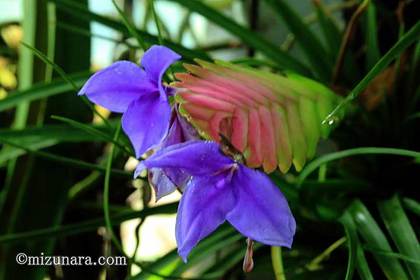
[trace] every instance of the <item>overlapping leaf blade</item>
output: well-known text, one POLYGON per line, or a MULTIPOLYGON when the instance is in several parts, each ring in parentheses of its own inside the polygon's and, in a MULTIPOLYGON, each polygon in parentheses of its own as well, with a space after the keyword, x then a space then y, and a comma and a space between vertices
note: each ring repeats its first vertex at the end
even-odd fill
POLYGON ((306 55, 317 75, 321 80, 325 82, 329 80, 331 76, 332 63, 332 59, 327 53, 319 40, 311 31, 308 27, 301 19, 297 13, 288 5, 287 1, 279 0, 265 0, 282 19, 296 38, 300 46, 306 55))
POLYGON ((310 73, 307 67, 298 60, 286 53, 272 43, 268 41, 258 34, 240 25, 231 19, 203 3, 201 1, 193 0, 186 1, 182 0, 170 0, 170 1, 179 3, 192 11, 200 14, 221 27, 227 31, 241 39, 246 44, 260 51, 266 56, 271 59, 281 67, 285 69, 292 70, 302 74, 308 74, 310 73))

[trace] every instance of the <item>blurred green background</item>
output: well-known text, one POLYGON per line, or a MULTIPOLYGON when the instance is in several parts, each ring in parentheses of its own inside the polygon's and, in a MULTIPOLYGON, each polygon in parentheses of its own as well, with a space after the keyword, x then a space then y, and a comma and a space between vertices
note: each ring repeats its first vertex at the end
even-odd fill
MULTIPOLYGON (((420 151, 419 142, 420 93, 419 72, 420 45, 419 2, 412 0, 361 1, 307 0, 123 0, 0 0, 0 279, 320 279, 420 279, 419 213, 420 151), (196 247, 186 265, 177 257, 174 236, 174 219, 180 194, 173 194, 156 204, 150 187, 145 179, 132 180, 132 173, 137 161, 117 149, 111 168, 105 165, 113 145, 111 140, 120 117, 93 106, 75 95, 91 73, 122 59, 138 61, 143 53, 138 40, 149 45, 162 43, 179 52, 187 63, 196 58, 225 60, 275 72, 292 70, 323 83, 345 99, 339 108, 347 113, 340 119, 330 118, 333 130, 329 138, 319 143, 316 157, 299 173, 292 170, 286 175, 276 172, 270 175, 287 197, 297 221, 297 232, 293 248, 280 252, 258 244, 254 248, 254 270, 249 274, 241 270, 246 247, 245 239, 226 224, 196 247), (15 257, 20 251, 33 256, 46 255, 87 256, 128 255, 129 266, 41 266, 33 267, 16 265, 15 257), (104 220, 104 178, 110 176, 109 211, 114 230, 123 250, 114 245, 104 220), (102 121, 93 111, 98 112, 108 120, 102 121)), ((128 143, 123 136, 119 141, 128 143)))

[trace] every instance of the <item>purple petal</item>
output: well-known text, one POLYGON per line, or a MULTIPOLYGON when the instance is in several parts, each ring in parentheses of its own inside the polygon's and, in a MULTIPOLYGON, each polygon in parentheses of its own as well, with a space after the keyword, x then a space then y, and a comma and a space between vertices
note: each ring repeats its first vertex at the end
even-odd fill
POLYGON ((122 118, 122 125, 123 129, 129 138, 135 150, 136 157, 138 158, 152 147, 159 145, 166 135, 168 129, 171 110, 168 102, 160 99, 158 95, 151 94, 147 95, 144 95, 131 103, 122 118))
MULTIPOLYGON (((156 196, 156 201, 165 196, 171 193, 178 188, 182 191, 184 190, 185 186, 190 178, 190 175, 181 169, 173 168, 152 168, 149 172, 149 182, 155 190, 156 196)), ((184 130, 179 121, 180 115, 179 117, 174 109, 172 115, 172 123, 168 133, 161 145, 161 147, 165 147, 184 142, 184 130)))
POLYGON ((166 137, 162 143, 162 147, 166 147, 183 142, 183 132, 176 115, 173 111, 172 115, 172 119, 170 128, 168 133, 166 137))
POLYGON ((227 169, 233 164, 233 160, 223 155, 220 151, 217 143, 209 141, 201 141, 195 140, 173 145, 160 149, 150 157, 139 164, 136 170, 135 175, 140 173, 144 168, 171 168, 180 169, 193 176, 211 176, 216 173, 227 169))
POLYGON ((177 89, 173 87, 166 85, 163 86, 165 91, 168 97, 169 96, 175 96, 175 95, 177 91, 177 89))
POLYGON ((128 61, 119 61, 104 69, 96 73, 90 78, 88 80, 79 92, 79 95, 86 94, 89 100, 94 103, 104 107, 111 111, 122 113, 126 111, 130 103, 144 94, 159 91, 156 85, 150 81, 143 69, 142 69, 137 65, 128 61))
POLYGON ((162 46, 154 45, 145 52, 143 57, 141 61, 141 65, 143 66, 146 71, 148 76, 159 88, 160 93, 162 98, 166 100, 166 92, 162 83, 162 79, 165 72, 171 64, 180 59, 182 57, 170 49, 166 47, 162 46))
MULTIPOLYGON (((167 147, 176 144, 184 142, 183 130, 178 120, 176 112, 173 117, 173 121, 167 136, 163 142, 161 147, 167 147)), ((178 188, 183 189, 190 176, 190 175, 181 169, 173 168, 164 168, 162 172, 175 184, 178 188)))
POLYGON ((179 114, 177 106, 175 105, 172 115, 171 126, 167 136, 161 145, 164 147, 192 140, 198 140, 199 136, 197 132, 192 125, 187 122, 186 119, 179 114))
POLYGON ((183 141, 197 140, 200 138, 198 133, 194 127, 179 113, 178 108, 179 107, 175 106, 176 118, 176 120, 181 128, 182 131, 183 141))
POLYGON ((186 263, 188 255, 194 246, 201 240, 207 236, 217 228, 221 224, 225 221, 226 214, 231 210, 234 205, 234 197, 232 189, 229 185, 220 186, 217 181, 222 180, 225 174, 220 174, 219 176, 193 177, 189 184, 188 184, 179 204, 176 223, 176 237, 178 248, 178 253, 186 263))
POLYGON ((156 196, 156 201, 157 201, 161 198, 171 193, 177 189, 175 185, 171 180, 164 172, 163 170, 158 168, 154 168, 154 169, 149 170, 148 174, 149 180, 150 185, 154 188, 156 196))
POLYGON ((256 170, 250 169, 244 166, 240 166, 233 177, 232 182, 236 200, 236 205, 226 218, 241 234, 259 242, 269 245, 291 247, 296 226, 295 221, 286 200, 279 189, 272 183, 268 176, 261 172, 256 170))

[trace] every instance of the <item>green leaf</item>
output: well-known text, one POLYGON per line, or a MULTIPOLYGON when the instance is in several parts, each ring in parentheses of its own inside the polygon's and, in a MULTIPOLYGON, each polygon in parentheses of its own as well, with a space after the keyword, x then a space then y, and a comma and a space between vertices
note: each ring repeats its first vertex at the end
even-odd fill
POLYGON ((367 74, 353 89, 342 102, 339 103, 329 114, 325 119, 323 123, 335 122, 336 116, 340 110, 344 107, 349 103, 357 98, 362 91, 366 89, 370 82, 379 74, 397 57, 407 48, 413 43, 419 39, 420 35, 420 22, 417 22, 410 30, 401 37, 398 41, 372 68, 367 74))
POLYGON ((336 60, 336 57, 339 51, 341 40, 341 33, 338 27, 331 16, 327 14, 321 1, 312 1, 315 7, 319 24, 326 40, 329 54, 330 58, 334 61, 336 60))
POLYGON ((305 168, 300 174, 298 180, 298 185, 301 185, 306 178, 314 171, 322 165, 326 163, 347 157, 358 155, 376 155, 374 154, 383 155, 392 155, 409 157, 420 158, 420 152, 410 150, 394 148, 368 147, 360 147, 327 154, 316 159, 309 163, 305 168))
MULTIPOLYGON (((50 67, 56 71, 62 78, 64 80, 73 86, 73 90, 77 92, 79 90, 79 86, 67 75, 63 68, 62 68, 51 60, 49 57, 34 47, 33 47, 22 42, 22 46, 23 45, 27 48, 28 48, 39 58, 49 67, 50 67)), ((81 96, 81 100, 91 109, 93 113, 97 115, 106 125, 110 126, 107 119, 102 116, 96 109, 88 100, 85 96, 81 96)), ((81 64, 85 63, 87 62, 81 62, 83 63, 81 64)))
MULTIPOLYGON (((10 233, 48 226, 58 226, 64 214, 66 189, 70 182, 73 172, 59 166, 49 166, 47 161, 38 161, 33 155, 19 159, 16 163, 16 167, 10 180, 12 188, 7 196, 6 205, 12 206, 3 214, 6 218, 3 224, 8 224, 6 232, 10 233), (45 170, 55 170, 46 176, 45 170), (44 207, 38 207, 41 200, 44 207), (57 188, 58 179, 61 187, 57 188)), ((56 48, 55 31, 56 16, 54 7, 45 0, 29 0, 24 2, 24 7, 32 7, 29 13, 25 12, 22 18, 23 24, 30 27, 23 29, 24 36, 23 41, 47 54, 50 60, 54 59, 55 50, 64 48, 56 48), (35 30, 33 40, 27 38, 26 34, 30 34, 30 29, 35 30)), ((44 279, 48 267, 17 267, 13 257, 24 248, 25 252, 44 252, 49 256, 54 248, 55 239, 51 238, 39 242, 29 241, 23 246, 8 246, 1 254, 6 261, 1 263, 6 265, 6 272, 5 279, 13 278, 44 279)), ((53 99, 48 100, 48 108, 44 97, 41 102, 31 103, 30 113, 27 119, 27 124, 41 126, 45 116, 50 108, 54 107, 53 99)), ((73 36, 66 38, 78 46, 71 52, 67 51, 66 56, 74 64, 85 64, 90 62, 85 56, 89 57, 89 41, 77 42, 73 36), (72 60, 72 53, 77 53, 78 61, 72 60), (86 50, 80 53, 79 49, 86 50)), ((52 76, 52 68, 38 60, 33 60, 33 67, 23 66, 24 71, 32 71, 32 82, 44 81, 49 83, 52 76)), ((74 112, 80 113, 72 102, 67 102, 62 99, 59 101, 74 112)), ((28 89, 26 82, 21 80, 20 90, 28 89)), ((23 47, 21 52, 28 52, 34 58, 34 52, 23 47)), ((18 104, 17 114, 22 122, 20 106, 18 104)), ((75 69, 73 72, 84 70, 89 68, 75 69)), ((88 0, 79 0, 87 4, 88 0)), ((14 126, 14 128, 23 128, 23 126, 14 126)), ((31 102, 24 100, 22 104, 31 102)), ((55 149, 58 154, 59 149, 55 149)))
MULTIPOLYGON (((105 141, 102 138, 94 137, 91 133, 78 129, 72 127, 67 125, 45 125, 42 127, 28 127, 23 130, 5 129, 0 129, 0 137, 17 143, 24 144, 34 143, 39 142, 43 140, 53 140, 57 142, 96 142, 105 141)), ((101 125, 86 124, 85 126, 95 130, 103 134, 110 133, 108 127, 101 125)), ((117 122, 112 120, 111 124, 114 126, 117 122)))
MULTIPOLYGON (((106 168, 102 166, 94 164, 89 163, 75 159, 70 158, 49 153, 48 152, 38 151, 34 149, 29 146, 22 145, 6 139, 0 137, 0 142, 23 150, 31 154, 56 162, 66 165, 81 169, 94 170, 105 172, 106 168)), ((121 176, 132 177, 132 173, 121 170, 112 169, 112 173, 121 176)))
MULTIPOLYGON (((27 154, 28 153, 24 150, 17 148, 13 147, 9 147, 6 149, 2 149, 0 152, 0 167, 1 167, 9 161, 17 158, 23 155, 27 154)), ((43 139, 36 142, 30 142, 26 145, 29 149, 33 150, 37 150, 45 148, 50 147, 57 144, 58 143, 56 140, 52 139, 43 139)), ((1 140, 1 135, 0 138, 1 140)))
POLYGON ((136 38, 137 41, 140 47, 144 50, 148 49, 143 39, 137 32, 134 25, 133 24, 126 16, 122 10, 120 9, 115 1, 116 0, 112 0, 112 2, 127 29, 134 38, 136 38))
MULTIPOLYGON (((394 195, 392 198, 380 202, 379 207, 380 213, 387 228, 394 242, 401 254, 405 255, 420 262, 420 245, 415 233, 402 207, 398 196, 394 195)), ((420 263, 405 262, 412 279, 420 279, 420 263)))
POLYGON ((380 52, 378 44, 378 39, 377 28, 378 30, 376 15, 376 7, 374 2, 370 1, 368 5, 367 11, 365 15, 365 25, 364 32, 366 44, 366 63, 367 69, 371 69, 380 58, 380 52))
POLYGON ((20 43, 25 47, 32 51, 33 53, 47 65, 53 68, 62 78, 64 80, 73 86, 73 90, 77 91, 79 88, 65 72, 62 68, 55 63, 45 54, 41 51, 34 47, 24 42, 20 43))
POLYGON ((356 259, 358 273, 361 279, 364 280, 374 280, 374 278, 371 272, 367 261, 363 250, 360 245, 357 251, 357 261, 356 259))
MULTIPOLYGON (((0 244, 7 244, 19 242, 25 242, 37 239, 46 239, 54 237, 60 237, 78 234, 91 231, 96 231, 98 227, 106 225, 104 218, 98 218, 73 224, 63 225, 59 227, 52 227, 10 234, 0 236, 0 244)), ((130 210, 110 215, 112 225, 118 225, 127 220, 142 218, 152 215, 165 214, 172 214, 176 212, 178 203, 172 203, 150 208, 146 208, 140 211, 134 211, 130 210)))
POLYGON ((407 198, 403 198, 403 201, 404 207, 408 209, 417 215, 420 216, 420 203, 417 201, 413 199, 407 198))
MULTIPOLYGON (((56 3, 58 9, 64 12, 72 15, 79 18, 80 20, 90 22, 94 21, 100 23, 120 32, 127 36, 131 35, 124 24, 118 21, 111 19, 107 17, 96 14, 90 11, 84 7, 79 5, 73 1, 69 0, 47 0, 56 3)), ((165 45, 181 55, 186 59, 191 61, 196 58, 202 58, 200 59, 210 60, 209 56, 205 53, 201 51, 193 50, 187 48, 179 44, 164 39, 163 41, 165 45)), ((150 44, 158 44, 159 42, 158 38, 144 31, 136 29, 136 31, 142 39, 146 42, 150 44)))
POLYGON ((244 238, 244 237, 229 226, 229 229, 222 231, 224 234, 224 238, 219 239, 219 236, 213 234, 208 238, 208 242, 204 243, 204 240, 201 247, 196 247, 192 250, 187 263, 183 263, 176 268, 171 274, 178 275, 182 275, 182 273, 206 260, 211 255, 215 253, 219 250, 228 248, 232 247, 232 243, 234 243, 244 238), (226 234, 227 231, 230 234, 226 234), (217 241, 214 240, 217 238, 217 241))
POLYGON ((302 20, 300 15, 299 15, 283 0, 265 0, 282 19, 289 29, 294 35, 297 41, 307 57, 320 80, 327 83, 331 77, 332 59, 328 59, 327 53, 319 40, 302 20))
MULTIPOLYGON (((372 247, 376 248, 383 251, 392 251, 391 247, 382 231, 367 209, 360 200, 355 200, 351 205, 348 210, 351 214, 353 219, 357 226, 358 231, 363 239, 372 247)), ((404 280, 408 278, 402 267, 400 263, 397 259, 381 254, 376 253, 373 251, 373 255, 384 273, 388 279, 399 279, 404 280)))
MULTIPOLYGON (((214 233, 199 243, 192 251, 188 259, 188 263, 183 263, 182 261, 174 251, 169 253, 154 263, 147 267, 147 270, 155 271, 160 273, 164 273, 169 277, 177 277, 187 270, 197 265, 202 261, 209 258, 209 256, 222 248, 227 248, 227 246, 243 237, 235 231, 232 227, 227 226, 223 226, 214 233)), ((129 279, 132 280, 144 280, 161 279, 150 275, 147 271, 143 271, 129 279)), ((214 276, 208 277, 205 275, 201 275, 200 279, 214 278, 214 276)))
MULTIPOLYGON (((335 63, 336 62, 343 36, 342 31, 338 27, 333 16, 329 13, 332 13, 332 8, 328 14, 326 6, 322 1, 312 1, 315 8, 319 25, 324 36, 327 44, 326 48, 331 60, 335 63)), ((340 85, 353 85, 355 80, 361 78, 360 72, 356 66, 354 56, 351 49, 347 49, 344 55, 344 61, 342 67, 342 71, 340 81, 340 85)), ((352 5, 352 2, 338 2, 336 7, 340 5, 352 5)))
POLYGON ((182 262, 179 257, 176 249, 171 251, 157 260, 150 264, 146 266, 146 270, 142 269, 144 270, 128 279, 131 280, 157 280, 164 279, 167 277, 162 277, 165 276, 170 275, 175 266, 181 262, 182 262), (162 275, 161 277, 148 272, 150 271, 157 272, 162 275))
MULTIPOLYGON (((103 210, 105 221, 105 225, 107 232, 110 236, 111 240, 120 252, 124 252, 121 245, 114 232, 110 216, 109 207, 109 194, 112 164, 115 153, 115 145, 112 143, 108 157, 107 155, 105 174, 103 194, 103 210)), ((114 142, 117 141, 121 132, 121 124, 120 122, 115 131, 113 138, 114 142)))
MULTIPOLYGON (((242 248, 234 250, 218 260, 215 264, 205 271, 203 275, 207 279, 212 278, 216 279, 220 279, 231 269, 236 265, 242 261, 246 252, 246 247, 242 245, 242 248)), ((255 243, 253 249, 255 254, 258 249, 263 247, 263 245, 259 243, 255 243)))
MULTIPOLYGON (((26 147, 33 151, 34 151, 44 148, 50 147, 63 142, 71 143, 84 142, 98 142, 103 141, 106 139, 96 137, 90 133, 64 125, 46 125, 42 127, 28 127, 23 130, 7 129, 0 129, 0 139, 4 139, 26 147)), ((28 152, 19 148, 9 147, 8 149, 2 149, 0 152, 0 166, 6 161, 25 154, 28 152)), ((109 133, 109 129, 102 125, 84 125, 89 129, 97 131, 103 134, 109 133)), ((111 121, 111 125, 115 125, 115 121, 111 121)))
MULTIPOLYGON (((60 79, 58 79, 50 83, 40 83, 29 88, 24 90, 19 90, 15 92, 10 93, 5 99, 0 100, 0 111, 12 108, 19 105, 23 102, 28 102, 69 92, 73 89, 73 86, 67 82, 60 79)), ((77 86, 82 86, 90 75, 91 74, 76 74, 70 76, 77 86)))
POLYGON ((108 133, 106 133, 98 129, 93 126, 88 124, 84 124, 71 119, 59 116, 53 116, 50 118, 61 121, 68 124, 73 127, 86 132, 97 138, 97 137, 105 141, 110 142, 116 145, 128 155, 130 156, 134 156, 133 152, 127 144, 128 143, 124 142, 114 141, 113 137, 108 133))
POLYGON ((364 246, 364 247, 366 251, 371 251, 382 255, 387 256, 405 261, 409 263, 420 265, 420 260, 412 258, 402 254, 389 251, 379 250, 376 248, 371 247, 367 245, 364 246))
POLYGON ((169 1, 178 3, 192 11, 198 13, 206 18, 210 21, 218 25, 227 31, 241 39, 246 44, 256 49, 285 69, 289 69, 302 74, 308 74, 309 72, 307 68, 300 62, 283 51, 279 48, 256 33, 240 25, 221 13, 199 1, 195 0, 183 1, 185 0, 169 0, 169 1))
POLYGON ((355 224, 351 215, 348 211, 345 211, 341 218, 340 217, 340 221, 343 225, 345 229, 347 239, 349 254, 346 275, 344 280, 348 280, 352 279, 357 259, 357 250, 361 248, 360 247, 359 240, 357 236, 357 229, 355 224))

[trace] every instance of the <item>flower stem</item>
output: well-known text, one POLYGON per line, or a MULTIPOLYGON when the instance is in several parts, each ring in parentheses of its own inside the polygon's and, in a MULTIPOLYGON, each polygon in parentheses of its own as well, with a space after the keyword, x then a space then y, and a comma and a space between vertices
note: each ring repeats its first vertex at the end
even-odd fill
MULTIPOLYGON (((107 232, 110 236, 112 241, 119 251, 123 252, 121 245, 117 239, 114 232, 113 233, 112 225, 110 217, 109 208, 109 188, 112 163, 115 151, 115 144, 111 143, 110 153, 107 160, 105 176, 104 182, 103 201, 103 208, 106 228, 107 232)), ((121 124, 119 124, 115 132, 113 139, 115 143, 118 139, 121 131, 121 124)))
POLYGON ((320 182, 324 182, 326 178, 327 168, 327 166, 325 162, 324 164, 320 165, 318 175, 318 181, 320 182))
POLYGON ((273 246, 271 248, 271 254, 272 264, 276 280, 286 280, 286 279, 283 266, 282 254, 281 247, 273 246))
POLYGON ((323 261, 329 257, 331 253, 342 245, 347 242, 347 238, 345 237, 343 237, 339 239, 332 244, 325 250, 319 255, 315 258, 308 264, 306 266, 307 269, 311 271, 313 271, 319 269, 320 269, 320 265, 323 261))

